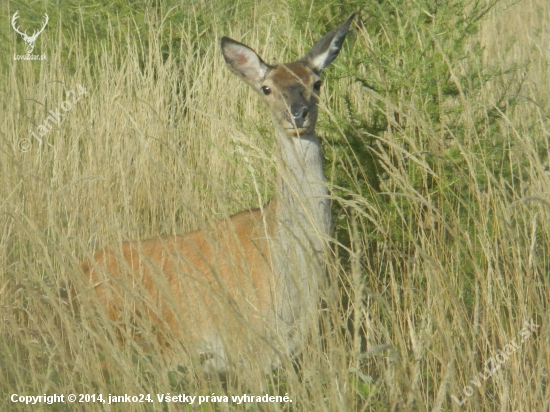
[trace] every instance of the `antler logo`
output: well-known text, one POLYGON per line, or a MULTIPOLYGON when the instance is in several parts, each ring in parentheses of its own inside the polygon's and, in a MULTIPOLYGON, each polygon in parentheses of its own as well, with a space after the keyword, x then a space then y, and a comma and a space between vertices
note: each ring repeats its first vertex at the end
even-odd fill
POLYGON ((16 21, 19 16, 17 10, 12 18, 12 26, 15 31, 22 36, 23 40, 27 43, 26 47, 27 55, 30 55, 34 49, 35 43, 38 37, 44 30, 49 20, 48 14, 45 14, 45 20, 42 27, 39 31, 34 30, 32 35, 28 37, 26 30, 22 33, 16 25, 16 21))

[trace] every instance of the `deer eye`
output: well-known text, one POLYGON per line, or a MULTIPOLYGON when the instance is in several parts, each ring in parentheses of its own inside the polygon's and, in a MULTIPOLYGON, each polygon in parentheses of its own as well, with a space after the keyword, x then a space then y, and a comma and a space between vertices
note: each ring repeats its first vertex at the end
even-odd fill
POLYGON ((322 82, 323 81, 319 80, 314 83, 314 89, 317 91, 319 91, 321 87, 322 83, 322 82))
POLYGON ((272 92, 271 91, 270 87, 266 86, 262 86, 261 89, 264 94, 264 95, 268 95, 272 92))

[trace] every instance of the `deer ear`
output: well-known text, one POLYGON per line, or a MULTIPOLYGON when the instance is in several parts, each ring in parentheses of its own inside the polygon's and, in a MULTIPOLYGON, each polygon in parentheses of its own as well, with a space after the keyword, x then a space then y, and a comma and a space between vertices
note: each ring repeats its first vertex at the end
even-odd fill
POLYGON ((344 41, 349 28, 354 16, 353 12, 343 24, 326 35, 317 42, 306 56, 300 60, 305 62, 316 71, 320 72, 329 65, 336 58, 339 53, 344 41))
POLYGON ((264 78, 266 73, 270 66, 265 63, 257 54, 256 52, 247 46, 225 36, 221 38, 221 45, 222 53, 226 62, 235 73, 241 76, 247 81, 253 83, 260 83, 264 78))

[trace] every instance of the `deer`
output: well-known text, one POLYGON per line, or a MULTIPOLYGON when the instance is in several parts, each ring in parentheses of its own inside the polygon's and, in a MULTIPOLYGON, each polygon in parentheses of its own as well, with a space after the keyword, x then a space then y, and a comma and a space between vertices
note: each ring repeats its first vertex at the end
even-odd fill
POLYGON ((327 272, 325 263, 333 226, 328 188, 323 169, 323 151, 315 131, 323 70, 338 56, 353 18, 353 13, 345 22, 321 38, 305 56, 293 62, 281 64, 268 64, 251 48, 226 36, 221 38, 221 52, 230 70, 252 88, 268 108, 274 127, 276 185, 275 194, 268 203, 255 209, 240 212, 205 228, 182 235, 156 237, 148 240, 132 241, 102 249, 80 265, 95 293, 95 300, 113 322, 120 320, 126 297, 140 295, 140 301, 133 304, 135 313, 141 317, 146 316, 182 343, 187 353, 193 352, 203 370, 209 373, 224 373, 255 358, 266 372, 279 366, 282 359, 291 359, 303 346, 309 325, 316 321, 320 296, 319 287, 327 272))
POLYGON ((41 29, 37 30, 34 30, 32 35, 28 37, 26 30, 22 33, 16 25, 16 21, 19 16, 18 11, 16 11, 13 16, 11 21, 13 29, 19 34, 21 35, 23 39, 26 43, 26 51, 28 56, 33 52, 36 41, 38 37, 44 30, 47 24, 48 24, 49 18, 47 14, 44 15, 45 19, 41 29))

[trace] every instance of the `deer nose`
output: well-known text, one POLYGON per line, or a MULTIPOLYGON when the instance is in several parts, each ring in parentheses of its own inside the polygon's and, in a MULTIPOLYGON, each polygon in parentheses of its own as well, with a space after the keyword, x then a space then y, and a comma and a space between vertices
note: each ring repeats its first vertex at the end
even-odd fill
POLYGON ((294 123, 296 127, 301 128, 304 124, 307 118, 309 111, 307 107, 305 106, 299 106, 297 107, 291 107, 291 115, 294 123))

